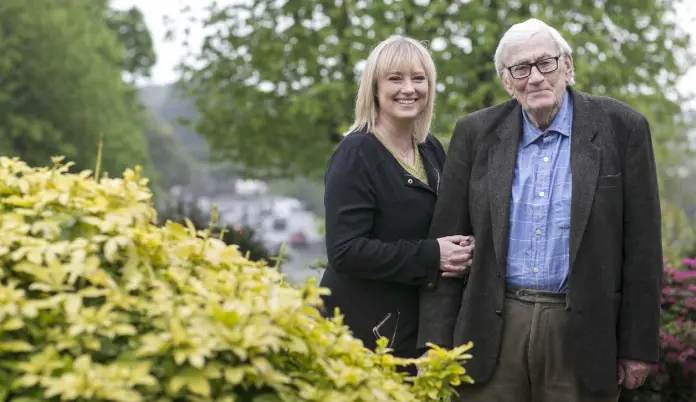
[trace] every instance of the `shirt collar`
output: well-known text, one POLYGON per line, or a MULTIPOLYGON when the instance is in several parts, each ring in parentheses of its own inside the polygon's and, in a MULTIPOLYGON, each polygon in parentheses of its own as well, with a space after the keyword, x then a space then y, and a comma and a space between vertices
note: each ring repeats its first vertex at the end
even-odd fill
POLYGON ((570 96, 568 91, 565 91, 559 111, 551 124, 545 132, 536 127, 529 119, 526 112, 523 109, 523 127, 522 146, 525 147, 529 145, 546 132, 556 132, 562 135, 569 137, 571 136, 572 114, 572 99, 570 96))

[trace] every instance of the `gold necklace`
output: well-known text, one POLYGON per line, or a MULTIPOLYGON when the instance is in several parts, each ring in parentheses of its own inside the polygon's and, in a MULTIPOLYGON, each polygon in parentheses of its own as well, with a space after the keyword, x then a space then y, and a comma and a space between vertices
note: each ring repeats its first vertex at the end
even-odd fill
POLYGON ((402 152, 396 149, 391 145, 389 143, 383 135, 375 129, 375 133, 380 141, 396 156, 401 158, 404 161, 410 165, 407 157, 410 151, 414 150, 414 164, 415 166, 417 156, 415 140, 415 137, 411 136, 412 140, 411 142, 412 148, 404 152, 402 152))

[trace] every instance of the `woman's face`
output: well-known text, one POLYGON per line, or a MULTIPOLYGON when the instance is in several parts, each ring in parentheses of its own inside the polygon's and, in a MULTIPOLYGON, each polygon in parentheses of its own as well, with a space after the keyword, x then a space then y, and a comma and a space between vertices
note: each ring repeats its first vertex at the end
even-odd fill
POLYGON ((394 121, 414 119, 424 110, 428 102, 429 84, 424 70, 420 64, 416 63, 413 68, 411 68, 407 71, 402 71, 396 70, 387 72, 377 83, 377 95, 380 114, 380 118, 386 118, 394 121))

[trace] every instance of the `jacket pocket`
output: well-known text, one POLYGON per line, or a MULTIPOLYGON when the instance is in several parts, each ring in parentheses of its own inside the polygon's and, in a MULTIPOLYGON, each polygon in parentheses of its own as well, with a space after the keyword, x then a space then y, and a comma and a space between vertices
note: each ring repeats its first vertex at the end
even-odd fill
POLYGON ((597 187, 620 187, 622 182, 623 176, 622 178, 622 173, 616 173, 618 174, 610 175, 600 176, 597 181, 597 187))

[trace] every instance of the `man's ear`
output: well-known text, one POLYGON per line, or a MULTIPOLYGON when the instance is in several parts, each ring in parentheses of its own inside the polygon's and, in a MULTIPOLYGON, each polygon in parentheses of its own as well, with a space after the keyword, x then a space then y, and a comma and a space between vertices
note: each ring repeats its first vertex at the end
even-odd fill
POLYGON ((501 80, 506 91, 510 96, 514 96, 515 90, 512 82, 512 78, 510 76, 507 72, 503 72, 500 77, 501 80))
POLYGON ((563 61, 565 68, 566 82, 569 81, 573 74, 573 60, 571 55, 566 55, 563 57, 563 61))

